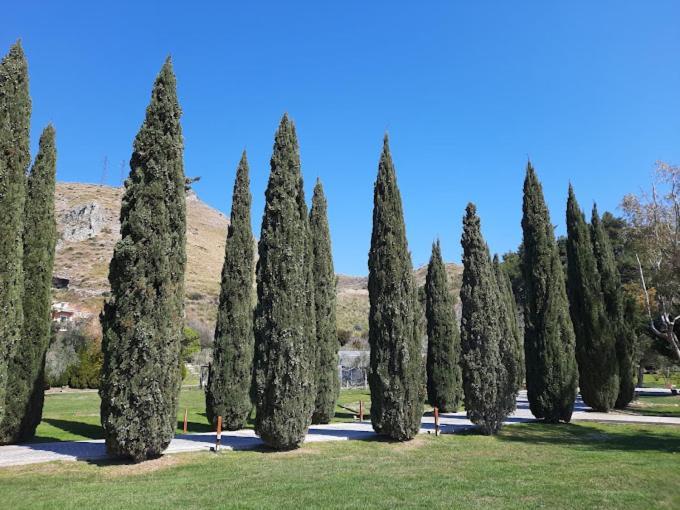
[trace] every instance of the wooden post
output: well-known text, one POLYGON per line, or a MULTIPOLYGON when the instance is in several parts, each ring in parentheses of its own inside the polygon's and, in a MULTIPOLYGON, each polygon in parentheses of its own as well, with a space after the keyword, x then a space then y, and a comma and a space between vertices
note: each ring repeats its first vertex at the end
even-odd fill
POLYGON ((221 440, 222 422, 222 418, 219 414, 217 421, 216 442, 215 448, 215 452, 219 451, 221 440))
POLYGON ((183 433, 186 434, 187 434, 188 429, 187 425, 188 417, 188 408, 185 408, 183 426, 183 433))
POLYGON ((439 412, 438 407, 434 407, 434 418, 435 432, 435 436, 436 436, 440 435, 439 416, 439 412))
POLYGON ((361 399, 359 402, 359 421, 362 422, 363 420, 363 402, 361 399))

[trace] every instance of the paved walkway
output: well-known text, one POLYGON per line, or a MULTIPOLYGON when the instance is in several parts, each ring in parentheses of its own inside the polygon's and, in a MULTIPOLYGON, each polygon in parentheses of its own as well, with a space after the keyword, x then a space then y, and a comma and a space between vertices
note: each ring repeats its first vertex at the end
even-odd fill
MULTIPOLYGON (((86 440, 0 446, 0 467, 56 461, 90 460, 95 461, 107 458, 103 440, 86 440)), ((376 436, 369 422, 323 424, 310 427, 305 443, 318 442, 367 439, 376 436)), ((600 413, 590 411, 579 398, 576 403, 572 421, 594 421, 599 422, 680 425, 680 417, 644 416, 622 412, 600 413)), ((183 452, 208 451, 215 443, 215 432, 180 435, 175 437, 166 451, 170 454, 183 452)), ((263 446, 262 442, 255 434, 253 429, 222 433, 222 450, 240 450, 255 449, 263 446)), ((464 412, 440 415, 441 433, 454 433, 473 427, 464 412)), ((535 420, 530 413, 525 390, 518 395, 516 412, 506 420, 506 424, 529 422, 535 420)), ((430 416, 423 416, 421 434, 434 431, 434 418, 430 416)), ((645 389, 644 393, 664 395, 671 393, 668 389, 645 389)))

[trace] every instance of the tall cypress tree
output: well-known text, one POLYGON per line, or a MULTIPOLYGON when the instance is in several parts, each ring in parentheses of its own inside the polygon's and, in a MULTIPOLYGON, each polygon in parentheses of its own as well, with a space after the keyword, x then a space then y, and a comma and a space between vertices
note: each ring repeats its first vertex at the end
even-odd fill
POLYGON ((23 249, 24 291, 23 306, 24 318, 22 339, 16 347, 9 361, 6 407, 5 415, 0 426, 0 442, 8 443, 27 440, 31 438, 41 420, 44 397, 44 364, 51 333, 51 288, 56 236, 55 210, 54 205, 56 160, 55 133, 53 126, 47 125, 40 138, 39 150, 28 178, 25 208, 23 249))
POLYGON ((313 195, 309 219, 313 252, 313 270, 316 329, 316 400, 312 423, 329 423, 335 412, 335 406, 340 388, 338 373, 338 345, 336 326, 336 278, 333 265, 330 232, 327 216, 327 203, 321 182, 317 179, 313 195))
POLYGON ((495 434, 501 428, 503 421, 515 408, 516 380, 513 355, 510 342, 506 340, 506 317, 498 311, 505 309, 491 262, 488 248, 481 234, 480 223, 474 204, 469 203, 463 222, 463 232, 461 243, 463 250, 463 277, 461 291, 462 314, 461 323, 461 361, 463 369, 463 381, 465 408, 469 419, 478 426, 484 434, 495 434), (504 340, 507 345, 502 347, 504 340))
POLYGON ((244 151, 238 167, 233 192, 230 222, 227 237, 222 275, 212 363, 210 367, 209 380, 206 392, 206 413, 209 422, 215 426, 218 416, 222 416, 223 427, 228 430, 237 430, 243 427, 252 408, 250 393, 252 377, 254 343, 253 322, 253 306, 254 241, 251 226, 251 200, 248 161, 244 151))
POLYGON ((176 93, 176 80, 169 57, 156 78, 145 119, 135 139, 130 165, 131 171, 126 183, 121 208, 121 240, 116 244, 109 271, 112 298, 105 304, 101 318, 103 333, 102 347, 104 358, 100 390, 102 423, 109 453, 138 461, 160 455, 174 436, 181 378, 180 371, 180 354, 184 320, 184 274, 186 262, 186 227, 185 178, 183 166, 183 142, 180 121, 181 112, 176 93))
POLYGON ((310 425, 315 402, 315 347, 311 249, 307 212, 303 194, 298 144, 295 127, 286 114, 282 119, 275 136, 270 175, 265 197, 265 206, 258 249, 257 278, 258 303, 255 312, 255 345, 253 398, 257 409, 255 431, 269 446, 279 449, 296 448, 301 444, 310 425))
POLYGON ((419 431, 423 411, 424 389, 423 384, 424 376, 419 333, 419 305, 413 279, 411 258, 408 250, 401 199, 387 136, 385 136, 374 191, 373 225, 369 261, 369 277, 368 284, 370 305, 369 318, 370 368, 368 378, 371 395, 371 421, 375 431, 400 441, 412 439, 419 431))
POLYGON ((460 364, 460 338, 459 329, 455 318, 454 297, 449 290, 446 271, 442 257, 439 239, 432 246, 432 252, 427 271, 425 286, 425 311, 427 327, 428 345, 426 369, 427 373, 427 389, 428 403, 443 412, 456 412, 462 397, 462 378, 460 364))
POLYGON ((570 184, 568 196, 566 217, 568 234, 567 245, 568 268, 567 273, 567 287, 570 306, 570 311, 576 339, 576 357, 578 362, 580 391, 584 402, 595 410, 606 412, 613 408, 618 392, 618 365, 616 359, 614 331, 608 321, 605 311, 601 288, 601 282, 596 260, 593 251, 589 228, 570 184))
POLYGON ((507 368, 512 371, 513 387, 515 393, 521 388, 524 380, 524 350, 523 339, 519 324, 517 307, 509 277, 501 265, 499 259, 498 255, 494 255, 493 266, 503 305, 500 309, 501 315, 505 325, 504 328, 506 332, 501 344, 501 351, 507 359, 504 363, 507 368))
POLYGON ((26 191, 26 173, 30 160, 29 138, 31 107, 29 92, 28 67, 21 44, 17 42, 0 62, 0 309, 2 316, 0 320, 0 422, 4 419, 8 377, 8 363, 19 343, 22 335, 23 321, 22 297, 23 293, 23 233, 24 207, 26 191))
POLYGON ((552 226, 540 183, 532 166, 528 162, 524 188, 522 228, 523 232, 522 270, 525 286, 525 330, 524 337, 527 392, 531 411, 538 418, 550 423, 570 421, 576 394, 577 374, 574 331, 569 314, 564 275, 552 226))
POLYGON ((612 329, 616 337, 616 352, 618 365, 619 387, 615 404, 615 408, 625 408, 634 397, 635 387, 635 363, 634 359, 636 338, 634 329, 626 318, 635 314, 631 309, 630 314, 625 313, 634 303, 624 303, 620 276, 609 237, 600 219, 596 204, 592 208, 591 223, 591 238, 593 246, 593 250, 600 276, 605 309, 612 329))

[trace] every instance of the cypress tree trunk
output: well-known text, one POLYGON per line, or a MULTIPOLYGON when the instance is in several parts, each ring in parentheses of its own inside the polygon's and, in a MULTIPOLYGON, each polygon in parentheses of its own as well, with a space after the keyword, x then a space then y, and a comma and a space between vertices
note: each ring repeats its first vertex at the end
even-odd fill
POLYGON ((523 233, 522 271, 525 284, 525 330, 524 337, 527 392, 531 411, 536 417, 549 423, 566 422, 570 421, 576 394, 577 374, 574 331, 569 314, 564 275, 552 226, 539 181, 532 166, 528 162, 524 188, 522 228, 523 233))
POLYGON ((515 395, 523 385, 525 373, 524 370, 524 350, 523 339, 519 324, 516 302, 513 294, 512 287, 509 277, 500 264, 499 257, 495 255, 493 261, 493 266, 503 306, 500 308, 501 316, 505 324, 504 328, 505 332, 501 342, 501 352, 504 359, 504 364, 511 373, 513 383, 512 391, 515 395))
POLYGON ((0 320, 0 422, 4 419, 6 399, 13 399, 12 395, 6 391, 8 382, 8 364, 16 349, 22 348, 18 345, 22 337, 23 317, 22 297, 23 293, 23 222, 26 187, 25 175, 30 161, 29 138, 31 107, 28 84, 28 68, 21 44, 17 42, 0 62, 0 307, 2 316, 0 320))
POLYGON ((576 339, 576 356, 578 364, 580 392, 585 403, 597 411, 608 412, 614 405, 618 392, 619 382, 615 346, 614 327, 608 321, 605 311, 601 288, 601 281, 593 250, 589 229, 570 184, 568 197, 566 218, 568 235, 567 244, 568 267, 567 278, 567 286, 570 305, 570 311, 576 339))
POLYGON ((24 318, 22 339, 9 361, 6 412, 0 427, 0 443, 11 443, 30 439, 41 420, 44 398, 44 371, 45 355, 49 345, 51 330, 51 295, 52 275, 56 238, 56 229, 54 203, 56 162, 55 131, 49 124, 44 130, 40 138, 39 150, 28 179, 27 196, 25 206, 23 250, 24 290, 23 306, 24 318))
POLYGON ((483 434, 494 434, 499 431, 504 420, 515 408, 516 380, 511 342, 506 342, 506 347, 502 347, 507 325, 504 313, 505 308, 491 263, 488 248, 481 234, 479 217, 473 204, 468 204, 463 222, 462 244, 464 269, 461 291, 462 312, 461 325, 461 355, 465 408, 469 419, 478 426, 483 434))
POLYGON ((338 345, 336 326, 336 278, 333 265, 330 233, 327 216, 327 204, 321 182, 317 179, 313 196, 309 219, 313 252, 313 265, 316 330, 316 367, 315 371, 317 392, 314 412, 312 418, 313 423, 329 423, 335 414, 335 405, 339 394, 340 386, 338 374, 338 345))
POLYGON ((633 318, 635 314, 635 303, 631 300, 624 302, 620 276, 609 237, 600 219, 596 205, 592 208, 591 223, 591 237, 593 245, 593 250, 600 276, 605 309, 616 336, 616 350, 619 372, 619 386, 617 398, 615 404, 615 408, 624 408, 634 399, 636 370, 634 356, 636 345, 636 338, 635 331, 628 318, 633 318))
POLYGON ((257 410, 255 430, 265 443, 277 449, 290 449, 300 446, 310 425, 315 402, 315 363, 314 304, 312 282, 311 246, 307 213, 302 188, 298 143, 294 125, 285 114, 276 132, 261 232, 258 248, 257 281, 258 303, 255 312, 255 345, 253 397, 257 410))
POLYGON ((455 319, 454 302, 454 296, 449 292, 446 270, 442 259, 439 239, 433 245, 425 282, 425 311, 427 326, 428 345, 426 369, 427 373, 427 389, 428 403, 434 407, 438 407, 441 412, 457 412, 462 396, 462 378, 460 364, 460 340, 459 329, 455 319))
POLYGON ((424 388, 424 378, 418 322, 419 305, 413 279, 411 258, 408 249, 400 193, 398 188, 387 137, 385 136, 374 192, 373 226, 369 259, 369 279, 368 283, 370 304, 369 319, 370 367, 368 379, 371 395, 371 421, 375 431, 400 441, 412 439, 419 431, 423 410, 424 388))
POLYGON ((169 57, 156 79, 144 122, 136 138, 121 208, 121 239, 116 245, 108 273, 113 297, 105 304, 102 318, 104 360, 100 390, 102 420, 108 453, 138 461, 160 455, 174 436, 180 382, 180 354, 184 320, 184 287, 186 223, 185 180, 183 165, 183 142, 180 123, 181 112, 176 93, 176 80, 169 57))
POLYGON ((210 367, 208 386, 206 392, 206 414, 210 423, 216 426, 217 416, 222 416, 223 427, 227 430, 237 430, 244 427, 252 406, 250 395, 252 376, 254 343, 253 322, 253 305, 254 241, 251 228, 251 200, 248 162, 245 151, 238 167, 234 186, 230 220, 226 244, 213 353, 213 361, 210 367))

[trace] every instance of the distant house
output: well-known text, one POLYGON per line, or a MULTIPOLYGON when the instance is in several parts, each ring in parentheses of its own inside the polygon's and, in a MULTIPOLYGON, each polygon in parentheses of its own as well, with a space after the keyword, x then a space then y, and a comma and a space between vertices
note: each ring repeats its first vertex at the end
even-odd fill
POLYGON ((58 302, 53 304, 51 314, 52 322, 56 324, 59 331, 66 331, 71 324, 80 319, 86 319, 92 316, 92 313, 89 311, 67 302, 58 302))

